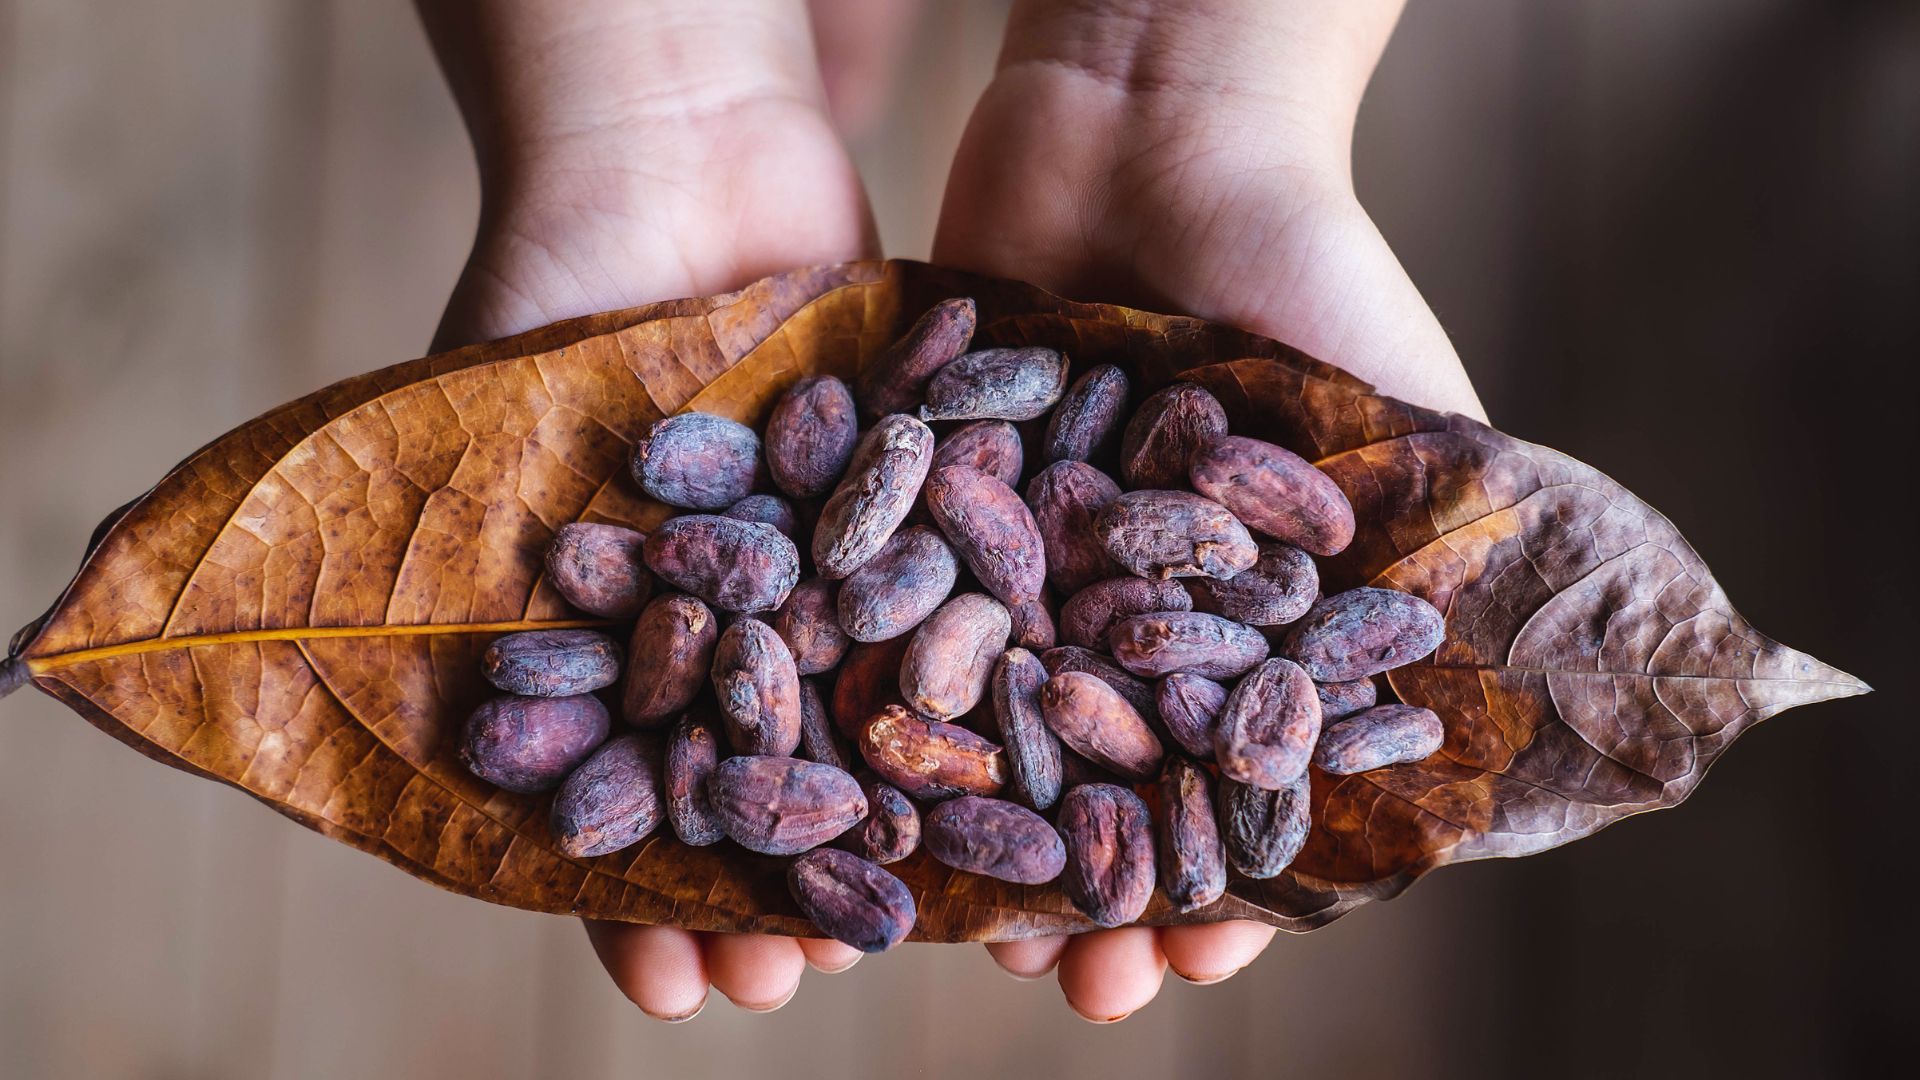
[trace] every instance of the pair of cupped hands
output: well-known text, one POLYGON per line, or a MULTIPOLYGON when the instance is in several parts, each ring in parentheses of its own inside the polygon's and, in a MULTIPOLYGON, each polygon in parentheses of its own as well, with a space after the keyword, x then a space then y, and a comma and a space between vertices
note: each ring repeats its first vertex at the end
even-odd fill
MULTIPOLYGON (((1065 296, 1206 317, 1288 342, 1410 401, 1480 416, 1480 406, 1445 334, 1353 194, 1348 160, 1354 113, 1403 0, 1199 0, 1157 7, 1146 0, 1016 0, 997 67, 954 155, 931 259, 938 264, 1031 282, 1065 296)), ((475 143, 484 193, 478 238, 437 331, 436 349, 500 337, 570 317, 665 299, 725 292, 777 271, 879 255, 872 215, 841 134, 847 126, 929 88, 891 85, 888 71, 914 4, 891 0, 665 0, 419 0, 421 12, 475 143)), ((844 972, 862 955, 838 942, 588 922, 588 937, 615 984, 650 1017, 691 1019, 716 989, 741 1008, 770 1012, 793 997, 805 969, 844 972)), ((986 946, 1007 973, 1030 980, 1054 973, 1069 1004, 1090 1021, 1116 1021, 1151 1001, 1168 970, 1193 983, 1220 982, 1247 966, 1271 941, 1273 929, 1246 922, 1167 928, 1134 927, 986 946)))

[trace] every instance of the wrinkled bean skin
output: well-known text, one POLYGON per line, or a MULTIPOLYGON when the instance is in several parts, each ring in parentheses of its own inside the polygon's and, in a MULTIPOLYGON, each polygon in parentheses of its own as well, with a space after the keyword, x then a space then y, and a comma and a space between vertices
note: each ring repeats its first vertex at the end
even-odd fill
POLYGON ((751 428, 732 420, 707 413, 691 412, 667 417, 653 424, 632 450, 631 469, 636 482, 650 497, 672 506, 702 511, 719 511, 752 493, 759 470, 759 440, 751 428))
POLYGON ((1071 646, 1061 646, 1043 653, 1040 659, 1051 677, 1070 672, 1090 674, 1104 682, 1118 693, 1151 725, 1158 722, 1157 694, 1153 685, 1132 675, 1105 656, 1087 649, 1071 646))
POLYGON ((798 379, 778 400, 768 420, 765 436, 765 453, 772 480, 788 497, 810 500, 828 494, 845 472, 859 437, 854 397, 844 382, 827 374, 798 379))
POLYGON ((803 677, 800 681, 800 724, 799 755, 809 760, 851 772, 854 766, 850 753, 842 744, 829 717, 822 697, 814 679, 803 677))
POLYGON ((648 567, 664 581, 722 610, 745 613, 771 611, 783 603, 799 579, 799 553, 792 541, 771 526, 713 515, 686 515, 667 520, 646 539, 645 554, 648 567))
POLYGON ((686 709, 707 679, 720 632, 717 619, 706 605, 691 597, 679 594, 665 594, 652 601, 641 613, 630 638, 626 676, 623 685, 622 718, 636 727, 655 727, 686 709))
POLYGON ((872 862, 842 850, 820 849, 799 856, 788 868, 787 878, 790 893, 799 907, 825 935, 866 953, 884 952, 905 939, 918 918, 912 894, 903 882, 872 862))
POLYGON ((953 465, 965 465, 987 473, 1010 487, 1018 483, 1024 467, 1024 452, 1019 433, 1012 424, 1004 420, 982 420, 967 424, 951 432, 936 444, 930 471, 953 465))
POLYGON ((791 540, 796 536, 799 526, 798 518, 794 507, 783 498, 769 494, 756 494, 747 496, 726 509, 721 516, 741 521, 756 522, 769 525, 791 540))
POLYGON ((955 298, 942 301, 923 314, 906 334, 861 370, 854 387, 864 415, 871 419, 915 409, 923 399, 928 381, 942 368, 965 353, 975 328, 977 316, 975 305, 971 298, 955 298))
POLYGON ((508 695, 492 699, 479 706, 466 720, 460 752, 462 763, 476 776, 504 790, 522 794, 551 790, 606 739, 611 724, 607 708, 590 693, 576 696, 535 698, 508 695))
POLYGON ((1209 392, 1192 383, 1176 383, 1146 398, 1127 424, 1121 448, 1122 475, 1130 489, 1164 489, 1182 487, 1188 482, 1188 464, 1194 453, 1229 431, 1224 409, 1209 392))
POLYGON ((1099 514, 1122 494, 1112 479, 1086 463, 1073 461, 1051 464, 1028 483, 1026 499, 1042 540, 1048 579, 1059 594, 1071 596, 1098 581, 1119 576, 1125 571, 1106 550, 1094 526, 1099 514))
POLYGON ((738 753, 779 757, 793 754, 800 741, 800 681, 789 649, 771 626, 753 619, 740 619, 729 626, 719 639, 712 667, 712 679, 730 744, 738 753))
POLYGON ((1115 449, 1130 388, 1129 382, 1122 369, 1110 364, 1103 364, 1089 370, 1071 385, 1050 418, 1042 444, 1042 460, 1049 464, 1062 461, 1088 461, 1104 459, 1115 449))
POLYGON ((1220 713, 1229 694, 1228 688, 1208 678, 1194 674, 1174 673, 1161 680, 1156 694, 1160 720, 1167 731, 1185 752, 1202 761, 1213 761, 1215 757, 1214 736, 1220 713))
POLYGON ((1039 696, 1045 723, 1067 748, 1135 783, 1146 782, 1156 774, 1164 757, 1164 749, 1142 716, 1120 694, 1097 677, 1081 672, 1065 672, 1054 675, 1041 688, 1039 696))
POLYGON ((588 614, 607 618, 628 619, 635 617, 644 606, 652 591, 652 577, 645 568, 643 553, 645 536, 638 531, 604 523, 570 523, 557 530, 544 560, 547 577, 557 592, 572 606, 588 614))
POLYGON ((707 783, 722 756, 721 736, 718 723, 703 710, 690 710, 677 721, 668 734, 664 758, 663 783, 666 816, 677 837, 688 846, 707 846, 724 838, 724 831, 708 800, 707 783))
POLYGON ((902 706, 889 705, 867 721, 857 742, 861 756, 875 773, 913 797, 930 801, 961 795, 998 795, 1004 786, 1007 772, 1004 751, 992 742, 956 724, 924 720, 902 706))
POLYGON ((1215 756, 1222 774, 1266 791, 1285 788, 1305 772, 1322 726, 1317 695, 1305 672, 1291 661, 1277 658, 1266 661, 1242 679, 1228 695, 1215 730, 1215 756))
POLYGON ((1058 820, 1068 859, 1060 881, 1070 900, 1097 925, 1110 928, 1133 922, 1144 913, 1155 883, 1155 854, 1148 811, 1143 801, 1128 788, 1106 784, 1083 784, 1068 791, 1062 800, 1058 820))
POLYGON ((1193 454, 1188 474, 1195 491, 1224 505, 1251 529, 1320 556, 1335 555, 1351 542, 1355 529, 1354 513, 1348 500, 1333 480, 1299 455, 1274 444, 1241 436, 1224 436, 1193 454))
POLYGON ((1358 679, 1341 682, 1316 683, 1315 690, 1320 703, 1323 726, 1373 707, 1379 701, 1377 688, 1371 679, 1358 679))
POLYGON ((993 665, 1006 646, 1011 630, 1011 619, 1003 604, 981 593, 967 593, 948 600, 915 631, 902 662, 899 679, 901 692, 907 705, 926 718, 950 722, 972 710, 983 698, 990 682, 993 665))
POLYGON ((933 528, 915 526, 898 531, 877 554, 846 579, 839 590, 838 623, 853 640, 863 642, 881 641, 907 633, 929 617, 950 594, 959 576, 959 559, 943 537, 933 528))
POLYGON ((483 675, 494 687, 512 694, 540 697, 561 697, 582 694, 614 684, 619 678, 619 644, 603 633, 580 629, 529 631, 502 636, 491 643, 482 658, 483 675))
POLYGON ((992 698, 999 736, 1007 758, 1007 780, 1004 797, 1036 810, 1047 810, 1057 801, 1062 787, 1062 749, 1058 739, 1045 723, 1038 692, 1049 676, 1041 662, 1029 650, 1015 647, 1002 654, 993 671, 992 698))
POLYGON ((919 847, 923 830, 920 812, 904 793, 892 785, 876 779, 867 779, 862 786, 869 808, 867 816, 857 825, 836 839, 835 845, 876 863, 887 864, 905 859, 919 847))
POLYGON ((1277 876, 1291 864, 1305 845, 1311 827, 1309 774, 1304 774, 1286 788, 1276 791, 1258 789, 1224 776, 1218 781, 1219 827, 1227 858, 1236 871, 1252 879, 1267 879, 1277 876))
POLYGON ((1217 679, 1233 678, 1249 670, 1268 657, 1269 644, 1259 632, 1234 621, 1199 612, 1165 611, 1130 617, 1116 624, 1109 635, 1110 651, 1116 661, 1132 673, 1150 679, 1182 671, 1217 679))
POLYGON ((1437 714, 1428 709, 1401 704, 1387 704, 1363 711, 1328 726, 1322 735, 1314 753, 1314 765, 1333 775, 1350 775, 1397 764, 1422 760, 1439 750, 1445 738, 1444 728, 1437 714))
POLYGON ((650 835, 665 817, 665 802, 662 796, 660 750, 655 740, 636 733, 611 739, 569 775, 554 798, 550 815, 550 830, 560 850, 569 857, 583 858, 606 854, 626 848, 650 835))
POLYGON ((786 643, 793 657, 797 673, 804 676, 830 671, 839 665, 853 643, 839 623, 836 583, 814 577, 799 584, 772 617, 771 625, 786 643))
POLYGON ((1407 593, 1382 588, 1358 588, 1330 596, 1315 604, 1289 631, 1279 652, 1297 663, 1319 682, 1337 682, 1366 678, 1413 662, 1433 653, 1445 636, 1444 620, 1439 611, 1426 601, 1407 593))
POLYGON ((934 471, 926 480, 927 507, 936 524, 980 583, 1005 604, 1018 605, 1037 599, 1047 579, 1043 542, 1032 514, 1013 489, 983 472, 964 466, 951 466, 934 471))
POLYGON ((1319 597, 1318 570, 1310 554, 1284 543, 1268 542, 1259 545, 1259 557, 1253 566, 1224 581, 1208 577, 1181 579, 1191 597, 1193 609, 1219 615, 1247 625, 1264 627, 1288 624, 1302 617, 1319 597))
POLYGON ((1248 531, 1223 506, 1187 492, 1158 490, 1125 492, 1102 510, 1095 523, 1096 533, 1112 559, 1128 571, 1143 577, 1159 579, 1205 575, 1227 580, 1256 564, 1260 551, 1248 531))
POLYGON ((1069 361, 1059 353, 1045 347, 1032 346, 1013 348, 994 348, 968 353, 941 368, 926 385, 926 403, 918 412, 922 420, 998 419, 1023 422, 1040 416, 1058 402, 1065 390, 1069 361))
POLYGON ((1072 596, 1061 609, 1060 638, 1067 644, 1098 651, 1109 648, 1109 637, 1115 626, 1130 617, 1158 612, 1182 612, 1190 610, 1191 597, 1178 581, 1156 581, 1130 576, 1111 578, 1093 583, 1072 596))
POLYGON ((1177 911, 1186 912, 1202 908, 1222 898, 1227 884, 1226 858, 1215 815, 1208 776, 1204 769, 1183 758, 1171 757, 1158 783, 1156 848, 1159 862, 1159 883, 1177 911))
POLYGON ((1013 606, 1008 609, 1012 624, 1011 642, 1039 654, 1058 645, 1057 627, 1050 595, 1043 590, 1042 595, 1033 601, 1013 606))
POLYGON ((849 576, 880 551, 909 514, 930 468, 935 436, 925 424, 901 413, 882 418, 860 442, 845 476, 821 511, 812 540, 812 556, 821 575, 836 580, 849 576))
POLYGON ((728 837, 750 850, 769 855, 794 855, 828 842, 860 821, 869 810, 859 783, 850 774, 827 765, 781 756, 741 756, 726 759, 715 768, 708 786, 710 803, 728 837))
POLYGON ((867 721, 887 705, 904 704, 899 692, 899 673, 911 638, 902 636, 875 643, 857 643, 850 650, 836 677, 830 711, 836 729, 843 737, 857 742, 867 721))
POLYGON ((925 820, 924 842, 934 857, 949 867, 1020 884, 1039 885, 1056 879, 1064 868, 1067 853, 1059 835, 1049 823, 1033 811, 1009 801, 971 796, 964 796, 941 803, 930 810, 925 820))

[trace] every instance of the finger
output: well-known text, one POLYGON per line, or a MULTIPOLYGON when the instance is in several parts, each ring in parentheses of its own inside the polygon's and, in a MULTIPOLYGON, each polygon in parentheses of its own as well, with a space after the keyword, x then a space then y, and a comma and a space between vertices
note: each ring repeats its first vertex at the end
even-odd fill
POLYGON ((995 961, 1006 971, 1017 978, 1028 980, 1039 979, 1054 969, 1070 939, 1065 936, 1051 936, 1015 941, 989 943, 985 947, 995 961))
POLYGON ((1188 982, 1204 984, 1222 981, 1251 963, 1271 942, 1276 932, 1275 928, 1247 921, 1233 921, 1223 923, 1165 928, 1161 934, 1161 947, 1173 972, 1188 982))
POLYGON ((1150 1002, 1159 990, 1167 964, 1155 928, 1128 927, 1079 935, 1071 940, 1059 962, 1058 980, 1070 1006, 1083 1017, 1096 1023, 1111 1023, 1124 1018, 1150 1002))
POLYGON ((797 990, 806 962, 800 946, 794 938, 738 934, 709 934, 704 940, 707 969, 714 987, 740 1008, 754 1012, 770 1012, 786 1004, 797 990))
POLYGON ((835 974, 849 969, 865 955, 860 950, 835 940, 825 939, 797 939, 807 964, 816 970, 829 974, 835 974))
POLYGON ((831 111, 839 130, 852 139, 870 130, 885 111, 908 37, 921 14, 921 0, 809 0, 821 76, 831 111))
POLYGON ((691 1019, 703 1009, 708 995, 708 976, 698 936, 686 930, 589 920, 584 924, 594 951, 619 989, 644 1012, 653 1018, 675 1023, 691 1019))

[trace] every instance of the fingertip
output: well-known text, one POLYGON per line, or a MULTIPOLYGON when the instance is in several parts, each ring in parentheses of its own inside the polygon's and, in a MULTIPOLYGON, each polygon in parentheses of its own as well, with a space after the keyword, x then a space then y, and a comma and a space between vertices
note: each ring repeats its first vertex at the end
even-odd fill
POLYGON ((1168 962, 1160 947, 1158 931, 1147 927, 1127 927, 1081 935, 1072 939, 1059 960, 1058 980, 1069 1005, 1084 1018, 1095 1023, 1112 1023, 1124 1018, 1147 1004, 1158 994, 1168 962))
POLYGON ((807 964, 815 970, 827 974, 836 974, 848 970, 862 959, 866 953, 833 939, 813 939, 801 938, 798 943, 807 964))
POLYGON ((1013 941, 987 943, 986 949, 996 962, 1009 974, 1018 979, 1030 981, 1042 978, 1055 968, 1070 939, 1065 936, 1051 936, 1013 941))
POLYGON ((785 1005, 797 991, 807 961, 800 945, 794 938, 738 934, 710 934, 704 940, 707 969, 713 986, 737 1006, 750 1012, 771 1012, 785 1005))
POLYGON ((691 1019, 705 1007, 708 993, 708 976, 698 936, 676 928, 587 920, 584 927, 596 954, 619 990, 648 1016, 673 1024, 691 1019))
POLYGON ((1161 935, 1161 945, 1170 967, 1183 980, 1199 985, 1223 981, 1248 965, 1268 947, 1277 931, 1272 927, 1248 921, 1233 921, 1222 923, 1165 928, 1161 935))

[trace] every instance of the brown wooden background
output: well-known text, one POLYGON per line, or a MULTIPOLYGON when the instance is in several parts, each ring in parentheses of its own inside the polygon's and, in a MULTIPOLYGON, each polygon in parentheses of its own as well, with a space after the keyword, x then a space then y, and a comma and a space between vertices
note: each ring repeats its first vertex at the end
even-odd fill
MULTIPOLYGON (((1912 1020, 1912 920, 1895 884, 1909 869, 1914 627, 1910 371, 1920 359, 1920 5, 1903 0, 1415 0, 1366 105, 1356 157, 1361 192, 1454 334, 1500 424, 1598 464, 1676 518, 1757 624, 1882 686, 1876 697, 1794 713, 1752 734, 1687 806, 1522 863, 1459 867, 1311 937, 1281 940, 1260 964, 1221 988, 1170 985, 1151 1009, 1113 1029, 1078 1024, 1050 986, 1007 982, 978 949, 912 946, 833 978, 812 976, 790 1007, 764 1018, 716 1005, 680 1029, 644 1022, 603 979, 575 925, 445 895, 292 825, 237 793, 153 766, 44 699, 22 694, 0 707, 0 1077, 709 1076, 1672 1075, 1792 1076, 1856 1071, 1912 1020)), ((310 387, 421 352, 467 243, 477 199, 465 143, 409 9, 399 2, 0 0, 0 618, 10 631, 52 598, 97 519, 211 435, 310 387)), ((924 255, 948 150, 995 54, 999 3, 933 3, 895 115, 859 148, 892 254, 924 255)))

